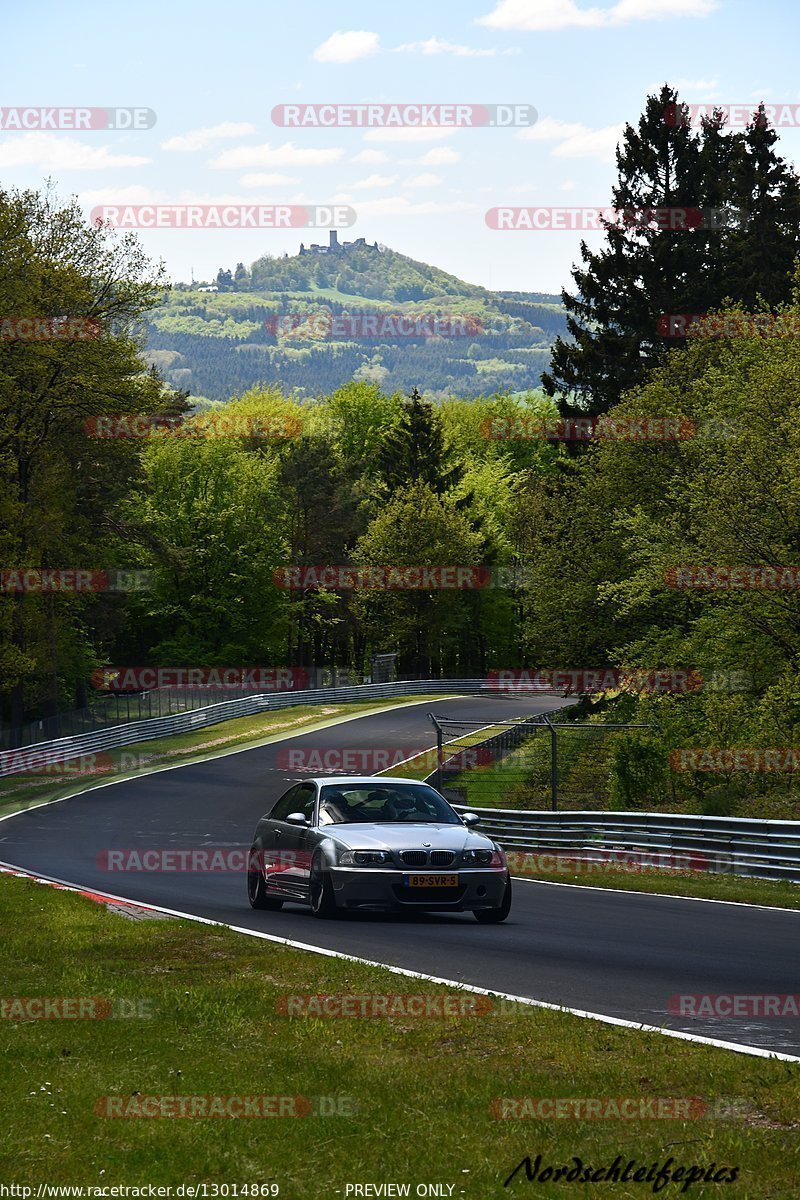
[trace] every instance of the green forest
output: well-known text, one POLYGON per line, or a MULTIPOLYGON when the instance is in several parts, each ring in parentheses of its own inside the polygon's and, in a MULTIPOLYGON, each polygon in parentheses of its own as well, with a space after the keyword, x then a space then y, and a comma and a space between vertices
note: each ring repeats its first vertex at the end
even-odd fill
POLYGON ((777 314, 800 319, 800 183, 760 108, 746 130, 727 132, 721 119, 668 125, 662 115, 678 94, 665 87, 623 133, 614 206, 733 205, 750 214, 744 228, 687 231, 610 227, 599 251, 585 246, 560 306, 542 295, 491 294, 388 251, 362 248, 345 268, 335 258, 262 259, 213 294, 166 288, 161 268, 147 261, 135 239, 86 222, 78 206, 48 193, 0 191, 0 293, 2 312, 51 317, 67 313, 100 323, 101 337, 50 341, 0 338, 0 568, 14 570, 147 570, 149 586, 131 593, 0 592, 0 716, 8 732, 34 717, 91 703, 93 671, 108 665, 348 667, 364 675, 374 654, 396 654, 399 678, 479 676, 502 670, 691 671, 708 683, 685 694, 612 690, 582 702, 592 720, 647 724, 616 738, 605 762, 607 804, 784 816, 793 799, 791 774, 772 769, 739 772, 673 767, 680 747, 792 747, 798 737, 800 626, 797 587, 675 587, 687 567, 792 569, 800 563, 800 350, 795 336, 659 336, 663 313, 777 314), (355 364, 346 346, 268 345, 254 337, 265 312, 292 312, 295 304, 338 303, 352 286, 373 303, 495 314, 510 344, 493 359, 527 361, 540 386, 505 379, 502 368, 482 371, 484 348, 462 354, 469 371, 459 377, 449 346, 369 350, 374 371, 355 364), (490 586, 459 590, 286 590, 275 573, 291 565, 476 566, 490 573, 490 586), (98 417, 122 414, 153 418, 147 437, 99 438, 87 431, 98 417), (581 442, 551 435, 560 418, 595 417, 594 436, 581 442), (212 438, 204 421, 223 402, 244 432, 212 438), (667 421, 687 435, 626 438, 608 431, 667 421), (530 343, 534 325, 542 335, 540 364, 530 343))

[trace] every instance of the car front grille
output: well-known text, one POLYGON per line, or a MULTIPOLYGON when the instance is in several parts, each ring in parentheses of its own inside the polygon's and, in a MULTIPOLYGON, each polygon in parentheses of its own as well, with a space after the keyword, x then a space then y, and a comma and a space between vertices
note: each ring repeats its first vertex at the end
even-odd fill
POLYGON ((402 852, 400 856, 403 862, 409 866, 423 866, 427 865, 428 859, 428 854, 424 851, 411 850, 402 852))
POLYGON ((451 866, 455 861, 455 851, 435 850, 430 853, 418 850, 401 851, 400 857, 405 865, 417 867, 429 866, 438 867, 451 866))

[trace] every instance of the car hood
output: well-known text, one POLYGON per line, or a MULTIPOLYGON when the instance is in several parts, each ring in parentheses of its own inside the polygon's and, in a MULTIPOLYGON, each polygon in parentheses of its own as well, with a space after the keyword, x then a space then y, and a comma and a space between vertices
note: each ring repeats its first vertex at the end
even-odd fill
POLYGON ((414 849, 442 849, 458 851, 469 848, 480 849, 491 849, 494 845, 493 841, 485 835, 460 825, 404 822, 387 824, 377 823, 358 823, 326 826, 324 831, 347 849, 388 849, 394 851, 414 849))

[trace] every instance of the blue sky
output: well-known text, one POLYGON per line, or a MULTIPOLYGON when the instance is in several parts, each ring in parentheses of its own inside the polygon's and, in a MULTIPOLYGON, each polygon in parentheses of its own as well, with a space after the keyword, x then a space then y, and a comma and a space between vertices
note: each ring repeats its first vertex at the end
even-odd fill
MULTIPOLYGON (((88 211, 99 203, 348 203, 358 216, 349 236, 364 236, 488 287, 553 292, 567 284, 582 235, 573 231, 499 232, 487 228, 483 214, 494 205, 597 206, 608 204, 614 176, 613 150, 622 123, 638 119, 646 94, 668 80, 688 102, 800 104, 796 60, 800 8, 791 0, 631 0, 437 0, 405 0, 404 4, 240 1, 232 6, 206 0, 140 0, 136 5, 41 0, 27 9, 15 4, 3 11, 4 77, 0 106, 138 106, 156 110, 155 127, 135 132, 108 131, 0 132, 0 185, 38 188, 49 175, 63 197, 75 192, 88 211), (272 124, 271 111, 279 103, 359 103, 368 102, 528 103, 539 113, 535 128, 405 131, 404 140, 361 129, 284 129, 272 124)), ((147 253, 165 260, 171 279, 210 278, 220 266, 249 263, 263 253, 295 253, 300 241, 327 240, 325 232, 226 229, 141 231, 147 253)), ((791 161, 800 161, 800 129, 782 129, 780 149, 791 161)))

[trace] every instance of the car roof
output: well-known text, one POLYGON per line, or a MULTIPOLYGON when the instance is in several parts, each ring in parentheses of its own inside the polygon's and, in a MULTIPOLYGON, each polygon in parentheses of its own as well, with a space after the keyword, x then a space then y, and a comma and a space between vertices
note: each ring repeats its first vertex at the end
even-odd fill
POLYGON ((413 784, 418 785, 424 782, 423 780, 405 777, 359 776, 330 775, 307 778, 302 782, 310 782, 322 785, 351 786, 360 784, 373 786, 391 784, 413 784))

